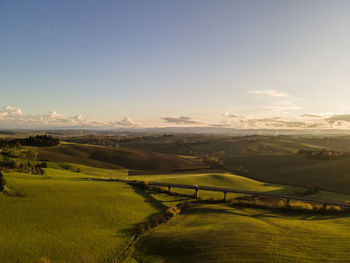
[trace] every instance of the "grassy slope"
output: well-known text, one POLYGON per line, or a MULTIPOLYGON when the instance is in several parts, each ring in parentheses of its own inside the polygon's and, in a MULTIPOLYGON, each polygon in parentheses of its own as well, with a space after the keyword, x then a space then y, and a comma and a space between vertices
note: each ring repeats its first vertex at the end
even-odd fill
POLYGON ((224 159, 225 166, 235 169, 241 166, 248 169, 248 176, 255 179, 283 184, 297 185, 304 186, 316 182, 320 184, 323 189, 341 192, 350 193, 350 158, 346 158, 341 160, 311 160, 302 156, 294 155, 287 156, 256 156, 246 157, 228 158, 224 159))
MULTIPOLYGON (((174 183, 187 184, 195 184, 199 185, 223 187, 237 189, 256 191, 289 194, 296 194, 301 195, 306 192, 306 188, 293 186, 277 184, 266 183, 251 179, 245 177, 227 173, 217 173, 215 174, 171 174, 147 176, 137 176, 129 177, 129 179, 143 180, 174 183)), ((325 191, 321 191, 315 194, 306 196, 319 199, 343 201, 350 201, 350 195, 325 191)), ((223 198, 223 194, 214 192, 204 191, 200 191, 198 196, 205 198, 213 197, 214 198, 223 198)), ((178 193, 193 194, 193 190, 179 189, 172 189, 178 193)), ((235 195, 233 194, 228 194, 227 199, 235 195)))
POLYGON ((69 144, 65 143, 55 147, 45 147, 31 148, 34 150, 39 152, 38 157, 40 160, 44 160, 64 162, 77 163, 101 168, 116 169, 123 167, 128 169, 145 170, 166 170, 187 169, 200 168, 205 167, 202 161, 185 158, 176 155, 170 154, 141 151, 143 150, 120 149, 98 146, 74 144, 69 144))
POLYGON ((350 245, 350 220, 346 217, 335 217, 323 215, 309 215, 283 212, 272 212, 268 210, 248 208, 233 208, 226 205, 207 205, 187 209, 180 215, 167 224, 162 225, 143 236, 136 245, 137 250, 134 256, 138 259, 142 258, 142 262, 350 262, 350 255, 348 249, 350 245))
MULTIPOLYGON (((72 164, 49 162, 45 173, 49 179, 34 175, 22 174, 5 174, 11 189, 25 192, 25 197, 10 197, 0 194, 0 211, 5 211, 0 220, 0 246, 4 252, 0 254, 0 262, 13 262, 20 258, 23 262, 33 262, 42 257, 50 258, 55 262, 77 261, 88 258, 94 255, 99 262, 120 254, 132 238, 134 226, 143 221, 151 215, 179 202, 186 200, 182 197, 172 196, 135 189, 123 184, 106 182, 84 181, 80 178, 105 176, 125 177, 125 170, 115 171, 72 164), (78 168, 82 169, 80 173, 74 172, 78 168)), ((249 258, 255 255, 243 254, 232 247, 242 237, 233 232, 245 227, 251 230, 247 235, 250 239, 244 241, 244 246, 256 246, 255 238, 272 236, 265 224, 258 224, 256 213, 241 215, 233 214, 232 218, 223 224, 227 217, 227 208, 220 205, 191 214, 191 210, 200 208, 192 208, 168 224, 153 230, 142 239, 138 245, 138 251, 145 254, 149 262, 166 258, 166 262, 175 258, 175 254, 184 256, 179 262, 189 260, 185 255, 194 253, 202 256, 211 262, 216 258, 224 260, 232 257, 233 253, 238 253, 240 259, 249 258), (209 239, 202 244, 203 239, 193 240, 194 233, 208 233, 209 239), (170 244, 165 236, 172 236, 170 244), (195 226, 195 232, 188 226, 195 226), (170 254, 165 255, 163 250, 170 254), (218 247, 224 244, 224 248, 218 247)), ((221 186, 262 191, 273 191, 290 192, 297 188, 263 183, 231 174, 168 174, 152 176, 136 176, 135 179, 155 179, 159 181, 221 186)), ((317 221, 310 221, 310 226, 299 231, 306 231, 311 228, 322 227, 317 221)), ((340 196, 345 200, 350 200, 349 196, 334 194, 333 198, 338 200, 340 196)), ((258 248, 260 255, 265 255, 265 245, 258 248)), ((261 216, 268 218, 284 216, 272 214, 261 216)), ((285 223, 293 225, 297 222, 305 222, 299 219, 285 223)), ((339 231, 343 230, 343 221, 334 221, 339 223, 339 231)), ((276 249, 280 250, 278 246, 280 241, 276 240, 276 249)), ((277 253, 269 248, 268 254, 277 253)), ((332 229, 330 233, 337 234, 332 229)), ((318 193, 324 197, 325 193, 318 193)), ((274 244, 269 242, 270 247, 274 244)), ((248 211, 259 211, 253 209, 248 211)))
MULTIPOLYGON (((87 181, 80 180, 81 176, 88 176, 81 173, 74 173, 68 170, 57 170, 49 167, 46 172, 51 179, 44 179, 40 176, 16 173, 5 174, 10 189, 25 193, 25 197, 10 197, 0 193, 0 245, 1 249, 0 262, 35 262, 42 257, 50 258, 54 262, 77 262, 81 259, 94 257, 98 260, 104 260, 119 254, 125 247, 132 237, 134 225, 143 221, 149 216, 166 208, 166 207, 153 198, 142 193, 136 193, 134 189, 124 184, 103 182, 87 181)), ((97 177, 99 169, 92 168, 97 177)))

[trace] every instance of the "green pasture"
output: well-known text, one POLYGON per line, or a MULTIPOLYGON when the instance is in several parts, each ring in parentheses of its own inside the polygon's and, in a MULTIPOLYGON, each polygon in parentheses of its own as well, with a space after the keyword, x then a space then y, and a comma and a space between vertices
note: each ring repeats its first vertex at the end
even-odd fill
POLYGON ((238 207, 233 207, 224 204, 220 205, 205 205, 186 209, 178 216, 166 224, 160 226, 144 235, 137 243, 134 257, 141 262, 282 262, 350 262, 350 253, 348 249, 350 245, 350 219, 346 216, 319 215, 295 212, 279 212, 262 209, 238 207))
MULTIPOLYGON (((120 257, 133 237, 135 225, 146 220, 150 216, 166 209, 175 198, 162 194, 154 195, 156 199, 143 191, 121 183, 101 182, 84 180, 80 177, 99 176, 96 168, 81 167, 83 171, 90 172, 90 174, 78 173, 62 169, 46 168, 46 176, 17 173, 4 174, 12 193, 24 194, 24 196, 10 196, 0 193, 0 245, 1 249, 0 262, 37 262, 41 258, 46 258, 54 262, 117 262, 120 257)), ((60 166, 63 164, 50 164, 49 166, 60 166)), ((106 171, 102 170, 101 177, 106 171)))

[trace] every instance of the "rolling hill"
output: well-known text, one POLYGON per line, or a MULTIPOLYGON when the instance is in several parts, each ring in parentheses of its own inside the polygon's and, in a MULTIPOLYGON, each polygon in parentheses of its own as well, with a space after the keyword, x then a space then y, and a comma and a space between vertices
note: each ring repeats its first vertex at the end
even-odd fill
POLYGON ((295 212, 279 212, 262 209, 238 207, 233 207, 223 204, 221 205, 205 205, 186 209, 178 216, 168 223, 160 226, 144 235, 137 243, 134 257, 141 262, 257 262, 350 262, 350 254, 347 249, 350 245, 350 229, 348 217, 308 214, 295 212))
POLYGON ((223 159, 226 167, 234 170, 241 166, 248 170, 247 177, 262 181, 283 184, 302 186, 306 186, 313 183, 319 183, 322 189, 324 189, 339 192, 350 193, 350 158, 348 157, 338 160, 312 160, 299 155, 286 155, 282 156, 256 156, 228 157, 223 159))
POLYGON ((172 154, 153 152, 133 149, 117 148, 67 143, 64 143, 56 147, 41 147, 31 148, 39 153, 37 159, 50 161, 75 163, 97 167, 101 168, 116 169, 124 168, 136 170, 165 171, 186 170, 208 168, 201 159, 195 158, 187 158, 183 156, 172 154))
POLYGON ((119 183, 97 182, 79 179, 86 175, 65 170, 47 168, 47 177, 18 173, 4 174, 11 190, 25 195, 23 196, 10 196, 0 193, 0 245, 1 249, 0 262, 39 262, 40 257, 50 260, 45 262, 109 262, 118 261, 118 257, 128 245, 134 235, 133 231, 134 225, 146 220, 148 216, 161 211, 163 208, 160 203, 146 199, 146 197, 136 193, 132 187, 119 183))

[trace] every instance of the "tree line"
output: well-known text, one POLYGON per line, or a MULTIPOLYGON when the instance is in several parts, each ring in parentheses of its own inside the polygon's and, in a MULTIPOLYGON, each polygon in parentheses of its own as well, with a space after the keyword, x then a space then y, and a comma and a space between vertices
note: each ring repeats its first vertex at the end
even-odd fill
POLYGON ((45 173, 43 169, 43 168, 47 168, 47 164, 45 161, 41 162, 30 162, 28 159, 28 162, 21 162, 15 159, 10 159, 5 157, 1 160, 0 161, 0 170, 10 171, 11 170, 18 172, 29 173, 41 175, 44 175, 45 173))
POLYGON ((0 148, 9 148, 23 146, 33 146, 38 147, 51 146, 55 146, 59 144, 60 140, 56 137, 54 137, 50 135, 37 135, 35 136, 30 136, 26 138, 5 139, 0 139, 0 148))

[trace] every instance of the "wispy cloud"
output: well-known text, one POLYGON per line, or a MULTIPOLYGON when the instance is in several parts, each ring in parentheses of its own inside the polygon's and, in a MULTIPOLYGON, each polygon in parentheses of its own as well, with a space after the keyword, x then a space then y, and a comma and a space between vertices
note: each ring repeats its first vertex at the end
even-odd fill
POLYGON ((317 114, 307 113, 305 114, 298 115, 301 117, 304 118, 322 118, 322 116, 317 114))
POLYGON ((242 115, 234 114, 229 112, 225 112, 222 114, 224 117, 231 118, 239 118, 244 117, 242 115))
POLYGON ((301 110, 303 108, 302 107, 298 105, 299 98, 292 95, 274 90, 252 90, 251 89, 250 94, 256 95, 262 97, 270 97, 271 99, 266 101, 270 104, 264 108, 266 109, 266 110, 271 112, 286 113, 293 111, 301 110))
MULTIPOLYGON (((322 114, 302 114, 294 116, 287 115, 266 117, 267 114, 263 113, 265 114, 260 114, 261 118, 257 115, 250 115, 242 116, 241 114, 239 118, 233 118, 227 117, 226 121, 222 121, 217 124, 212 125, 212 126, 237 128, 242 129, 312 129, 350 129, 350 114, 336 114, 330 115, 326 113, 322 114)), ((281 110, 292 109, 298 110, 299 108, 292 105, 286 104, 288 105, 281 105, 284 107, 278 107, 273 109, 271 113, 282 114, 285 113, 281 110)), ((224 117, 228 114, 223 114, 224 117)))
POLYGON ((161 119, 168 123, 180 124, 185 125, 201 124, 205 124, 204 122, 194 119, 196 118, 185 116, 181 116, 177 117, 162 117, 161 119))
POLYGON ((267 106, 266 109, 271 111, 287 113, 291 111, 295 111, 300 110, 303 108, 299 106, 294 103, 295 102, 289 101, 278 101, 280 102, 276 102, 271 105, 267 106))
POLYGON ((252 90, 248 92, 251 94, 262 96, 265 96, 279 98, 293 98, 298 99, 298 98, 289 94, 281 92, 274 90, 252 90))

